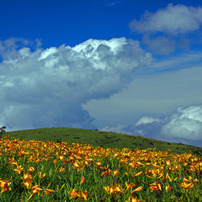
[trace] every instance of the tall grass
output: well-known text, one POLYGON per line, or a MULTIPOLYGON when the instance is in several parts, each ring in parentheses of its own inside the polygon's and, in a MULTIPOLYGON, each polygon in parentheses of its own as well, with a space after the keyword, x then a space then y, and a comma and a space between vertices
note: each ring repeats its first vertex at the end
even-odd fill
POLYGON ((166 151, 155 151, 155 149, 148 148, 144 150, 136 149, 132 150, 127 148, 120 149, 116 148, 109 148, 95 147, 89 144, 61 142, 57 143, 49 141, 31 140, 21 140, 14 138, 3 137, 0 141, 0 201, 4 202, 13 201, 81 201, 125 201, 123 202, 135 201, 200 201, 202 197, 200 194, 201 190, 201 181, 202 159, 195 156, 191 153, 175 154, 169 149, 166 151))

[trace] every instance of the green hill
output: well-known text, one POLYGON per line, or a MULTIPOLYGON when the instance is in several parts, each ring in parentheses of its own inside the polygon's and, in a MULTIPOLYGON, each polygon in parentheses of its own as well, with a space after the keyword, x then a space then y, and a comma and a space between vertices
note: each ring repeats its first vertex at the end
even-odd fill
POLYGON ((35 129, 25 130, 19 131, 7 132, 1 137, 8 136, 10 138, 14 137, 15 138, 31 140, 37 140, 46 141, 61 142, 78 143, 89 144, 95 147, 99 146, 105 148, 117 148, 121 149, 125 148, 134 149, 139 149, 144 150, 148 148, 156 148, 156 151, 167 151, 168 148, 174 153, 182 154, 183 153, 193 153, 195 156, 200 157, 202 156, 202 148, 184 144, 178 143, 171 143, 143 137, 138 136, 128 135, 118 133, 93 130, 73 128, 42 128, 40 129, 35 129))

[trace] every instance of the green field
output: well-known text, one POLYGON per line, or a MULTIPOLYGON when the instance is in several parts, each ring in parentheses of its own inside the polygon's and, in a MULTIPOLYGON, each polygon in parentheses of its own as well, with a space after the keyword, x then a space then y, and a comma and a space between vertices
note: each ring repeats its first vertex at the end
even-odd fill
POLYGON ((121 149, 125 148, 134 149, 138 149, 143 150, 149 148, 156 148, 156 151, 167 151, 168 148, 174 153, 182 154, 185 153, 191 153, 198 157, 202 156, 202 147, 196 147, 179 143, 171 143, 143 137, 123 134, 118 133, 101 131, 84 129, 68 128, 42 128, 40 129, 34 129, 18 131, 10 132, 5 133, 2 137, 7 136, 18 138, 20 139, 48 141, 59 142, 80 143, 89 144, 95 147, 99 146, 105 148, 117 148, 121 149))

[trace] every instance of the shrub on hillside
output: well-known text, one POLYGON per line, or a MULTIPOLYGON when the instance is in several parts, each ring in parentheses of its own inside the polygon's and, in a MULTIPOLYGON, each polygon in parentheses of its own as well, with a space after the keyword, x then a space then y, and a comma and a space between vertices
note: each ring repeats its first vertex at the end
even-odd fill
POLYGON ((5 132, 6 127, 4 126, 0 128, 0 139, 4 133, 5 135, 6 130, 5 132))

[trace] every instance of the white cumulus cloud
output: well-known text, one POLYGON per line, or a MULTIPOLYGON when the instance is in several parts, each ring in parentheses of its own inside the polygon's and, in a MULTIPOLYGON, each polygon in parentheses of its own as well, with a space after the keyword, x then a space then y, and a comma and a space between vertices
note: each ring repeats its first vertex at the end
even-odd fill
POLYGON ((83 104, 93 99, 107 98, 125 88, 131 79, 131 75, 136 68, 151 64, 152 60, 151 54, 146 52, 140 48, 138 41, 128 40, 126 38, 110 39, 109 41, 91 39, 74 47, 62 45, 59 47, 51 47, 45 50, 37 47, 34 51, 23 41, 23 45, 19 46, 16 45, 18 41, 14 42, 14 39, 1 42, 0 45, 2 61, 0 64, 0 100, 1 104, 0 113, 0 125, 5 125, 10 130, 45 127, 61 127, 59 126, 91 128, 94 127, 93 123, 93 119, 86 110, 83 109, 83 104))
POLYGON ((155 122, 159 122, 159 119, 158 119, 151 117, 146 116, 144 117, 143 117, 139 120, 136 122, 135 126, 137 126, 143 124, 149 124, 155 122))
POLYGON ((196 30, 198 30, 202 24, 202 7, 194 7, 190 6, 190 7, 183 5, 178 4, 178 5, 169 4, 166 8, 160 9, 155 13, 145 12, 144 16, 138 21, 139 20, 133 20, 130 25, 131 29, 135 31, 144 32, 164 32, 175 35, 178 34, 190 32, 196 30))
POLYGON ((151 51, 156 54, 163 55, 167 55, 173 53, 177 49, 189 50, 191 44, 195 44, 199 45, 201 44, 200 33, 202 25, 202 6, 195 7, 191 6, 187 6, 179 4, 178 5, 168 4, 167 8, 162 8, 153 13, 146 11, 140 20, 135 19, 130 23, 130 27, 134 32, 138 32, 143 34, 142 43, 146 45, 147 49, 151 51), (196 33, 193 38, 192 32, 196 33))
POLYGON ((189 141, 202 141, 202 105, 198 105, 200 106, 190 106, 185 108, 179 107, 175 113, 171 116, 170 117, 168 121, 162 128, 162 134, 163 136, 175 139, 183 139, 189 141))

